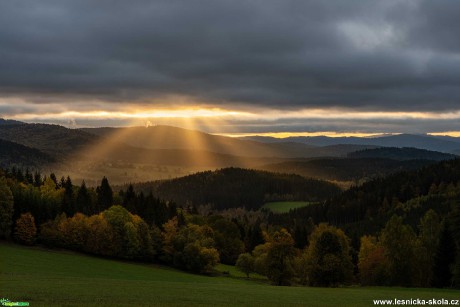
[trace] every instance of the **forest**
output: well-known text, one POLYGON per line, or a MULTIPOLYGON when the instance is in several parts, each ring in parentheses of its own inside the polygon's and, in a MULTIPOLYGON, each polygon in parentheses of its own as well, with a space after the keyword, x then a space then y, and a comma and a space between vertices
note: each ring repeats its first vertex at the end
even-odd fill
POLYGON ((314 189, 309 189, 294 176, 230 168, 162 182, 150 192, 136 191, 133 184, 114 192, 107 178, 103 177, 97 187, 87 187, 84 181, 76 186, 70 177, 57 179, 55 174, 46 175, 16 168, 2 171, 0 183, 0 234, 2 238, 28 245, 38 244, 53 248, 62 248, 112 258, 158 263, 201 274, 211 274, 218 263, 234 265, 248 276, 254 273, 266 276, 275 285, 337 286, 354 284, 371 285, 433 287, 458 287, 460 283, 460 259, 458 251, 460 242, 460 211, 458 201, 460 193, 460 160, 450 160, 415 171, 406 171, 384 178, 376 179, 341 193, 330 184, 312 180, 314 189), (269 199, 289 195, 314 197, 317 203, 282 214, 259 210, 262 195, 269 199), (191 200, 175 202, 164 197, 172 191, 191 200), (254 198, 245 196, 248 192, 237 187, 247 187, 248 191, 254 191, 254 198), (161 198, 155 193, 165 187, 161 198), (270 186, 269 190, 259 190, 263 186, 270 186), (304 194, 294 194, 296 190, 304 191, 304 194), (222 189, 216 190, 216 181, 222 189))

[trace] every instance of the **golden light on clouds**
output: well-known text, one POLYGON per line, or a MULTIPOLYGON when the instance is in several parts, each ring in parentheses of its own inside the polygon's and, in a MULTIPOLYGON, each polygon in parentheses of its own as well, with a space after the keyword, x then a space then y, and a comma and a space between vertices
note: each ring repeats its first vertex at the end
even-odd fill
POLYGON ((456 137, 460 137, 460 131, 446 131, 444 132, 434 132, 428 133, 428 135, 437 136, 445 136, 456 137))
POLYGON ((132 112, 112 111, 67 111, 56 113, 48 112, 39 114, 31 113, 20 114, 11 116, 9 118, 20 120, 31 120, 39 118, 54 118, 58 119, 75 118, 75 119, 82 118, 111 119, 138 119, 161 118, 206 118, 244 116, 250 116, 250 114, 242 112, 225 110, 216 108, 208 109, 197 109, 193 108, 189 109, 185 108, 183 109, 175 109, 141 110, 132 112))
POLYGON ((441 120, 460 119, 460 111, 450 112, 396 112, 374 111, 354 111, 343 109, 307 109, 287 111, 288 110, 264 109, 257 109, 250 111, 233 110, 220 108, 198 107, 162 108, 134 108, 130 107, 128 111, 124 108, 114 108, 114 110, 96 110, 86 111, 64 110, 50 111, 50 109, 55 109, 51 106, 44 106, 42 111, 38 108, 32 112, 23 112, 15 114, 6 114, 8 118, 22 120, 46 119, 51 118, 62 119, 73 118, 77 119, 81 118, 104 119, 133 119, 166 118, 235 118, 267 120, 290 119, 288 118, 309 119, 393 119, 397 120, 410 119, 441 120))
POLYGON ((279 138, 291 136, 313 136, 324 135, 332 137, 352 136, 361 137, 371 137, 383 134, 406 133, 405 127, 409 122, 418 124, 420 133, 429 133, 433 131, 433 135, 441 135, 460 136, 456 128, 452 129, 446 124, 435 126, 442 122, 453 124, 460 119, 460 111, 413 111, 409 112, 397 111, 381 111, 357 109, 337 108, 281 109, 265 107, 241 108, 233 105, 221 106, 209 105, 180 100, 176 101, 166 100, 162 103, 143 104, 127 103, 112 103, 100 101, 94 101, 83 104, 59 103, 55 102, 43 103, 31 103, 24 100, 12 99, 0 99, 0 117, 29 122, 66 123, 72 123, 71 127, 118 126, 135 126, 168 125, 231 136, 258 135, 272 136, 279 138), (427 123, 431 124, 432 130, 428 127, 427 123), (297 128, 293 129, 294 124, 297 128))
POLYGON ((383 132, 381 133, 371 133, 349 132, 345 132, 323 131, 318 132, 275 132, 253 133, 234 133, 220 134, 222 135, 232 137, 239 137, 252 136, 256 135, 258 136, 278 138, 297 137, 314 137, 318 136, 337 137, 376 137, 388 134, 383 132))

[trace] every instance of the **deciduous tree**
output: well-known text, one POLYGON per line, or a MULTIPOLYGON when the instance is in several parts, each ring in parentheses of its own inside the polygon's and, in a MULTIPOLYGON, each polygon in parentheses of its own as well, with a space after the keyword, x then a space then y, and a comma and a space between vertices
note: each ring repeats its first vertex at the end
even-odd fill
POLYGON ((16 222, 14 237, 20 243, 28 245, 31 245, 35 243, 37 233, 37 229, 35 224, 35 220, 32 214, 28 212, 28 213, 21 214, 20 218, 16 222))
POLYGON ((394 215, 387 223, 381 234, 380 241, 385 251, 385 255, 389 262, 389 278, 391 285, 410 286, 414 283, 415 263, 416 256, 415 251, 416 235, 410 226, 404 224, 402 218, 394 215))
POLYGON ((311 235, 309 240, 310 244, 307 250, 308 280, 311 285, 316 286, 336 286, 340 284, 348 283, 351 281, 353 270, 350 254, 349 239, 341 230, 323 223, 317 226, 311 235))
POLYGON ((254 272, 254 257, 249 253, 242 253, 244 254, 240 254, 236 262, 236 268, 240 271, 246 274, 247 278, 249 278, 249 274, 254 272))

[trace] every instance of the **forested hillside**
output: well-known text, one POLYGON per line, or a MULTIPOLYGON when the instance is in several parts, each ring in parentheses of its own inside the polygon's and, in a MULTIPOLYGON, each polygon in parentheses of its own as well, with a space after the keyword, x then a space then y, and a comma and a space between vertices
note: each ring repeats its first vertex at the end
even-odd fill
POLYGON ((412 227, 416 227, 421 217, 430 209, 443 216, 447 216, 452 210, 458 207, 460 194, 460 160, 456 159, 437 163, 418 170, 401 172, 382 178, 377 178, 357 187, 353 187, 339 195, 332 198, 322 204, 297 209, 283 216, 274 216, 274 220, 286 219, 283 223, 289 224, 293 220, 306 220, 311 218, 316 222, 328 222, 348 229, 350 233, 355 233, 355 239, 366 233, 375 233, 382 228, 391 216, 395 214, 404 218, 412 227))
POLYGON ((244 207, 248 209, 259 209, 267 201, 291 200, 322 201, 333 195, 337 195, 341 191, 338 187, 330 183, 313 179, 309 179, 296 175, 279 174, 238 168, 227 168, 219 170, 203 172, 175 179, 138 185, 135 186, 146 191, 150 190, 161 198, 173 200, 180 205, 211 205, 217 209, 244 207))
POLYGON ((0 126, 0 138, 9 141, 21 144, 29 147, 38 149, 57 158, 61 158, 65 155, 68 155, 76 152, 88 146, 95 144, 99 138, 86 132, 75 129, 69 129, 58 125, 38 124, 30 124, 20 123, 22 124, 4 125, 0 126))
POLYGON ((452 159, 456 158, 456 155, 421 149, 416 148, 404 147, 400 148, 392 147, 379 147, 381 148, 370 149, 366 149, 346 154, 350 158, 379 158, 383 159, 404 160, 430 160, 439 161, 452 159))
POLYGON ((409 160, 403 161, 385 158, 357 158, 321 158, 304 161, 288 161, 260 166, 259 168, 267 171, 289 173, 298 174, 306 177, 310 177, 324 180, 360 182, 369 180, 373 178, 385 176, 400 171, 417 169, 437 162, 433 160, 409 160))
POLYGON ((39 168, 50 163, 55 162, 55 158, 49 155, 44 153, 37 149, 28 147, 23 145, 8 141, 0 139, 0 167, 7 168, 14 166, 22 168, 39 168))

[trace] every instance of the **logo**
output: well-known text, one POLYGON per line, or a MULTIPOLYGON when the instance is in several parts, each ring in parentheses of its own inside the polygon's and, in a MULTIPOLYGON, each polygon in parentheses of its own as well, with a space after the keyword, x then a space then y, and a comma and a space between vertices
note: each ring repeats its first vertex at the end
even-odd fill
POLYGON ((4 298, 1 298, 0 301, 0 305, 3 306, 29 306, 29 302, 13 302, 8 299, 4 298))

